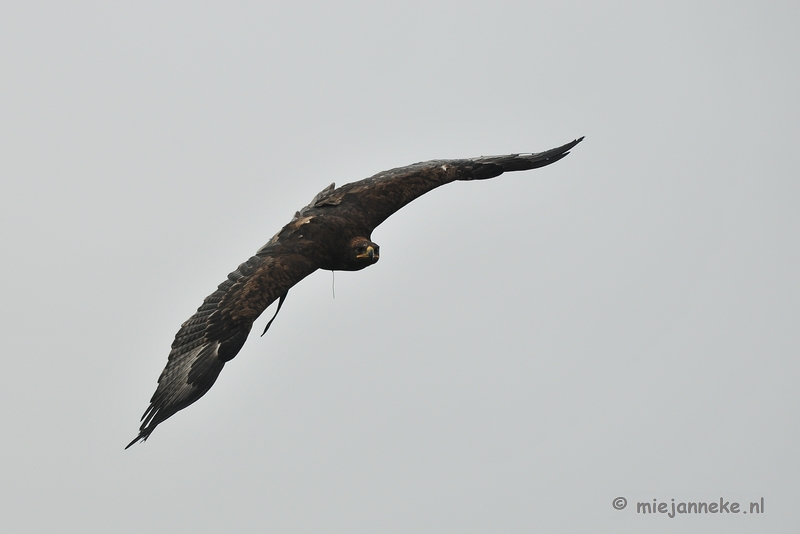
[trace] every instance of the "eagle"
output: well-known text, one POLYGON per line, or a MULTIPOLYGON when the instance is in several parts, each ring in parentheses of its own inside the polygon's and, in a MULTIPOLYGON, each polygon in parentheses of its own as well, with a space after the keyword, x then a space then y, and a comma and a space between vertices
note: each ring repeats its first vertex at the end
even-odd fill
POLYGON ((139 433, 126 447, 147 439, 158 425, 199 399, 212 387, 226 363, 235 357, 245 343, 254 322, 269 305, 278 300, 276 313, 266 325, 265 333, 275 319, 291 288, 316 270, 358 271, 376 263, 380 257, 380 246, 371 240, 372 231, 390 216, 408 203, 439 186, 455 181, 483 180, 497 177, 505 172, 528 170, 549 165, 565 157, 582 138, 545 152, 448 160, 432 160, 382 172, 372 177, 336 188, 333 183, 319 193, 258 251, 229 275, 180 328, 172 344, 167 363, 158 380, 158 385, 142 418, 139 433))

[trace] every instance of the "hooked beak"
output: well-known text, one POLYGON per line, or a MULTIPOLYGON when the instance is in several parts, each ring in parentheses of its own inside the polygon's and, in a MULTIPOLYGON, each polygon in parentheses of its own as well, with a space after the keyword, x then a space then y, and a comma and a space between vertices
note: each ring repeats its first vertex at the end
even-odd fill
POLYGON ((378 258, 379 258, 379 255, 377 254, 372 246, 367 246, 366 251, 363 253, 356 256, 356 258, 361 259, 367 259, 367 258, 371 260, 378 258))

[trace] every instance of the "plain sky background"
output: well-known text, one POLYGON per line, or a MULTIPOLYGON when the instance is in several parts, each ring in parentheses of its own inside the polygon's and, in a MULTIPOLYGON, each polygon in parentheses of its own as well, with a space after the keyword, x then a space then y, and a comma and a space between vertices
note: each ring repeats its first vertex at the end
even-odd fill
POLYGON ((0 530, 4 532, 177 532, 396 533, 419 532, 788 532, 800 525, 800 439, 799 426, 800 215, 800 3, 787 1, 405 2, 3 2, 0 6, 0 153, 4 363, 1 378, 0 530), (404 208, 375 231, 382 261, 365 271, 335 275, 320 270, 293 289, 267 337, 258 337, 274 307, 257 322, 248 343, 206 396, 159 427, 148 442, 124 451, 152 394, 178 327, 225 278, 331 181, 340 185, 421 160, 547 150, 583 135, 587 138, 565 159, 548 168, 440 188, 404 208), (764 515, 644 516, 635 512, 636 501, 718 501, 720 497, 744 505, 765 497, 764 515), (630 504, 620 512, 611 505, 620 495, 630 504))

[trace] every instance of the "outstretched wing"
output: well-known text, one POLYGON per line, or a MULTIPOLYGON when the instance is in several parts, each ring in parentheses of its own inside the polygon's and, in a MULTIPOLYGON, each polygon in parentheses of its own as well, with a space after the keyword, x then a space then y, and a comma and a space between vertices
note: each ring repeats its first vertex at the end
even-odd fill
POLYGON ((370 178, 348 184, 336 189, 330 187, 319 194, 306 209, 321 208, 328 206, 340 206, 353 219, 357 219, 370 232, 394 213, 413 200, 437 187, 456 180, 481 180, 495 177, 505 172, 527 170, 549 165, 565 157, 573 147, 583 140, 582 137, 560 147, 540 153, 506 155, 453 160, 435 160, 415 164, 382 172, 370 178))
POLYGON ((239 266, 212 294, 207 297, 194 315, 182 325, 175 337, 166 366, 159 378, 157 388, 143 416, 139 434, 126 448, 141 440, 146 440, 157 425, 202 397, 213 385, 226 362, 234 358, 245 342, 255 319, 276 299, 285 297, 290 288, 316 269, 312 261, 300 254, 280 252, 285 249, 278 241, 262 248, 258 254, 239 266))

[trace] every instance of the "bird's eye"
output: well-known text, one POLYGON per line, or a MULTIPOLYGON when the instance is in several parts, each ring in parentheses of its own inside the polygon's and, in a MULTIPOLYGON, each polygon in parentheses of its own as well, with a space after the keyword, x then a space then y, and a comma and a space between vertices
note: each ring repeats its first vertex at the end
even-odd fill
POLYGON ((356 248, 356 252, 359 254, 361 254, 365 252, 366 251, 366 247, 362 246, 360 246, 356 248))

